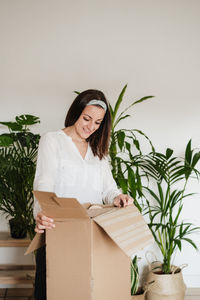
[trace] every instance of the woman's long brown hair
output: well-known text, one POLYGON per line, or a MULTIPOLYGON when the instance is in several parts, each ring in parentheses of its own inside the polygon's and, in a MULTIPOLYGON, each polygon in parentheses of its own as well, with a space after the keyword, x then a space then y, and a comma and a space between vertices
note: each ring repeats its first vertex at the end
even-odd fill
POLYGON ((108 103, 105 96, 101 91, 93 89, 89 89, 80 93, 75 99, 71 105, 68 111, 65 121, 65 127, 68 127, 74 125, 77 120, 78 120, 84 109, 89 102, 90 101, 96 99, 96 100, 100 100, 106 103, 107 107, 107 108, 103 121, 102 120, 100 127, 86 140, 88 141, 90 145, 94 155, 99 157, 101 159, 100 160, 108 154, 109 145, 111 129, 111 117, 109 109, 108 103))

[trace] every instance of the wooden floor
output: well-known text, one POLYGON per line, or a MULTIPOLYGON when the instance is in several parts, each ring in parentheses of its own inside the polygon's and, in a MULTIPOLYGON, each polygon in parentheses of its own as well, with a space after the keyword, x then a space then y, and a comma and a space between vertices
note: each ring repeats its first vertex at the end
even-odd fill
POLYGON ((188 289, 186 293, 185 300, 200 300, 200 288, 195 288, 191 289, 188 289))
MULTIPOLYGON (((1 289, 0 287, 0 300, 5 300, 3 299, 10 300, 33 300, 33 297, 31 297, 33 294, 33 289, 28 288, 26 289, 7 289, 7 292, 6 289, 1 289)), ((186 293, 185 300, 200 300, 200 288, 195 288, 191 289, 188 289, 186 293)))

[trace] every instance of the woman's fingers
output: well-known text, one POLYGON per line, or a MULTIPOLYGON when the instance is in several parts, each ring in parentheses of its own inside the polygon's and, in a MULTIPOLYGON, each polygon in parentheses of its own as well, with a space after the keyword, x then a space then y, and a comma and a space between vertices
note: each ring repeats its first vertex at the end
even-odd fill
POLYGON ((128 201, 128 205, 134 204, 133 203, 133 198, 129 197, 128 201))
POLYGON ((54 227, 56 227, 48 224, 48 223, 44 225, 40 223, 39 222, 37 226, 39 230, 40 229, 50 229, 54 227))
POLYGON ((114 202, 113 202, 115 206, 120 207, 125 207, 132 204, 133 203, 133 199, 129 196, 124 194, 120 194, 119 196, 115 197, 114 202))
POLYGON ((44 230, 39 230, 36 226, 35 228, 35 232, 38 233, 44 233, 44 230))
POLYGON ((42 213, 40 211, 40 214, 39 212, 36 218, 36 219, 38 222, 42 222, 45 221, 49 223, 53 223, 55 221, 53 219, 46 216, 42 213))
POLYGON ((40 211, 37 215, 36 220, 36 224, 35 231, 39 233, 43 233, 44 231, 44 229, 51 229, 55 227, 54 221, 53 219, 46 216, 41 212, 40 211))
POLYGON ((54 222, 53 219, 50 218, 44 215, 42 215, 41 218, 42 221, 45 221, 49 223, 53 223, 54 222))
POLYGON ((41 220, 41 222, 38 222, 38 224, 44 226, 42 227, 54 228, 55 226, 55 224, 51 222, 41 220))

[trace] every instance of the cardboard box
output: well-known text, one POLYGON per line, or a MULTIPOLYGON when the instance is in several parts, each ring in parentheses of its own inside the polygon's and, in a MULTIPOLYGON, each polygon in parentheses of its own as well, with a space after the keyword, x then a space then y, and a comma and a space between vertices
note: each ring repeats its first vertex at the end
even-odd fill
POLYGON ((130 259, 136 252, 152 242, 153 238, 149 229, 140 213, 134 205, 129 206, 125 208, 118 208, 111 206, 103 206, 98 209, 90 209, 90 204, 83 206, 76 199, 66 198, 59 198, 53 193, 35 191, 34 194, 38 200, 45 215, 52 217, 55 221, 56 227, 51 230, 46 230, 46 235, 37 233, 26 252, 27 254, 46 244, 47 284, 47 300, 67 299, 72 300, 127 300, 131 299, 130 259))

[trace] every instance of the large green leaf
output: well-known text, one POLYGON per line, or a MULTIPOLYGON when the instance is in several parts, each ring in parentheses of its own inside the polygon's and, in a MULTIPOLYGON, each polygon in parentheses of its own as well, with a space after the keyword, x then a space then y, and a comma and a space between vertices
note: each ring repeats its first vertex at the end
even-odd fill
POLYGON ((0 124, 1 124, 8 127, 10 130, 15 131, 21 131, 22 129, 22 125, 17 123, 18 122, 0 122, 0 124))
POLYGON ((25 115, 16 116, 16 120, 17 124, 22 125, 22 126, 24 125, 28 126, 26 125, 33 125, 39 123, 40 123, 40 119, 38 117, 31 115, 27 114, 23 114, 25 115))

